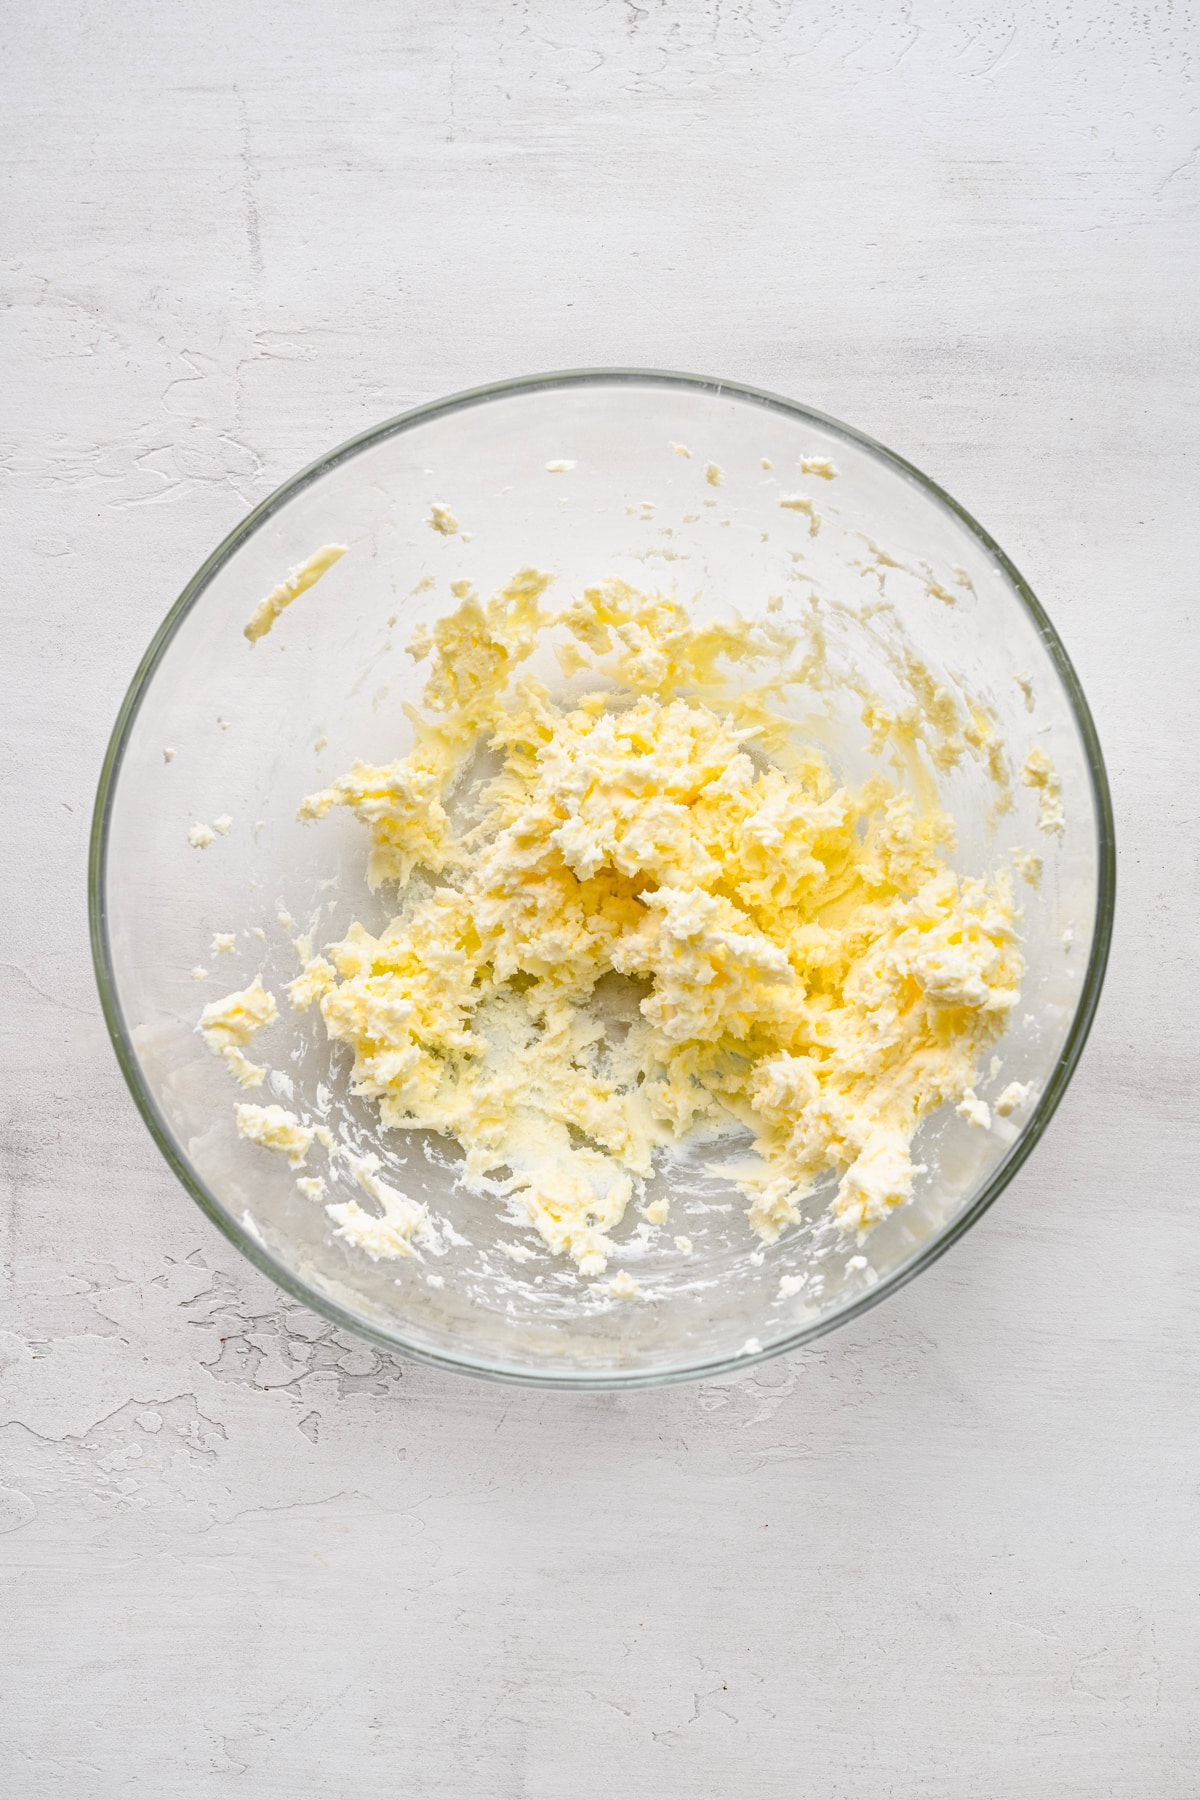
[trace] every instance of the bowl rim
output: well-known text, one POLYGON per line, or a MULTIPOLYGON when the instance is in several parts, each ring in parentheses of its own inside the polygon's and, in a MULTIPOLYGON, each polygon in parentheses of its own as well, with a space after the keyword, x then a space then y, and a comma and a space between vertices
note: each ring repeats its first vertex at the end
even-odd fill
POLYGON ((963 506, 916 466, 857 428, 815 409, 748 383, 654 368, 595 367, 522 376, 478 386, 409 409, 348 439, 282 483, 235 526, 188 581, 150 640, 122 702, 101 765, 89 839, 88 912, 93 962, 106 1029, 134 1101, 163 1158, 201 1210, 247 1259, 285 1292, 334 1324, 382 1349, 452 1372, 505 1383, 565 1391, 628 1390, 704 1380, 783 1356, 858 1318, 929 1268, 989 1209, 1034 1149, 1056 1111, 1077 1066, 1097 1011, 1109 954, 1115 909, 1116 861, 1114 818, 1106 769, 1092 715, 1070 658, 1035 593, 1000 546, 963 506), (227 1213, 185 1156, 145 1082, 119 1000, 109 938, 106 887, 108 838, 114 797, 131 731, 152 678, 177 631, 220 569, 276 513, 323 475, 370 447, 450 413, 532 392, 623 385, 686 388, 714 395, 724 394, 823 428, 866 450, 933 497, 965 526, 999 566, 1033 621, 1061 681, 1084 747, 1097 823, 1097 878, 1092 946, 1073 1020, 1053 1071, 1026 1125, 973 1201, 938 1234, 874 1287, 760 1350, 699 1361, 661 1371, 534 1370, 443 1354, 377 1327, 308 1284, 227 1213))

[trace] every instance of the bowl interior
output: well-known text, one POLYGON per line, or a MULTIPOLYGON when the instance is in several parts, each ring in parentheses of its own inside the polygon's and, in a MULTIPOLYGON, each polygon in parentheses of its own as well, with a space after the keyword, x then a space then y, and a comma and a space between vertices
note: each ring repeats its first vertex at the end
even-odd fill
MULTIPOLYGON (((787 1346, 860 1307, 927 1260, 990 1200, 1050 1112, 1078 1052, 1102 971, 1111 882, 1104 780, 1086 711, 1056 639, 994 545, 927 481, 847 428, 769 397, 680 377, 602 375, 516 384, 394 421, 297 478, 249 518, 192 583, 149 653, 117 727, 98 806, 93 902, 98 958, 108 1014, 139 1103, 175 1165, 211 1215, 285 1286, 374 1338, 475 1371, 568 1383, 661 1380, 787 1346), (908 777, 935 792, 959 829, 951 863, 964 874, 988 874, 1025 849, 1042 857, 1040 884, 1017 883, 1026 971, 1021 1003, 977 1091, 991 1101, 1013 1080, 1031 1086, 1029 1103, 983 1132, 947 1108, 922 1124, 914 1155, 924 1165, 913 1200, 858 1243, 830 1227, 826 1182, 799 1223, 771 1246, 757 1241, 735 1187, 700 1154, 657 1176, 672 1202, 669 1229, 647 1232, 632 1208, 618 1236, 643 1293, 635 1305, 581 1279, 493 1203, 461 1188, 457 1146, 423 1132, 382 1132, 372 1109, 349 1091, 346 1060, 327 1045, 319 1015, 287 1011, 254 1045, 272 1071, 258 1099, 316 1111, 359 1150, 373 1149, 390 1184, 427 1203, 441 1226, 436 1254, 379 1263, 335 1237, 322 1207, 300 1193, 287 1163, 236 1136, 233 1105, 245 1097, 195 1032, 203 1004, 261 975, 276 993, 297 973, 296 936, 332 941, 356 918, 378 930, 392 909, 365 886, 366 830, 344 812, 307 827, 296 820, 298 802, 360 759, 385 763, 406 752, 425 673, 406 652, 414 631, 454 606, 449 584, 468 578, 484 596, 529 563, 554 573, 557 600, 610 575, 687 600, 699 617, 766 614, 810 634, 819 619, 831 679, 791 693, 790 713, 850 782, 872 771, 860 700, 864 682, 893 709, 914 704, 926 671, 969 719, 976 707, 998 730, 1006 788, 981 754, 941 771, 919 753, 908 777), (297 564, 331 541, 348 553, 251 648, 242 630, 258 602, 297 564), (1038 831, 1038 796, 1017 778, 1030 749, 1044 750, 1060 780, 1065 831, 1038 831), (233 823, 202 852, 188 843, 189 828, 227 815, 233 823), (449 505, 461 529, 445 536, 428 525, 433 504, 449 505), (800 459, 831 458, 836 480, 802 478, 800 459), (814 502, 815 515, 780 503, 800 491, 814 502), (217 933, 235 933, 233 952, 212 950, 217 933), (519 1262, 499 1246, 517 1241, 533 1253, 519 1262)), ((332 1167, 328 1199, 351 1197, 353 1176, 332 1167)), ((549 658, 532 666, 552 687, 563 679, 549 658)))

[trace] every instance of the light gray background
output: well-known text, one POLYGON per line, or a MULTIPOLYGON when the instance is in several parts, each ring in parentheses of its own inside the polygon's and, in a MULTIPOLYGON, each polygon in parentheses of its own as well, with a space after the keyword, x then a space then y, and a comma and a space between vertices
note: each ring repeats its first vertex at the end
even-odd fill
POLYGON ((708 1800, 1192 1800, 1197 1791, 1200 1554, 1196 1062, 1196 472, 1200 30, 1186 5, 857 3, 312 0, 60 0, 39 10, 10 1, 3 38, 2 439, 4 542, 0 989, 4 1257, 10 1281, 0 1328, 0 1788, 15 1800, 122 1796, 708 1800), (864 427, 932 473, 994 531, 1042 596, 1081 672, 1110 762, 1122 852, 1119 927, 1102 1013, 1076 1081, 1042 1146, 989 1217, 936 1269, 857 1326, 742 1378, 626 1398, 567 1398, 473 1384, 378 1356, 281 1299, 205 1222, 160 1161, 121 1082, 100 1021, 85 940, 84 856, 98 763, 123 690, 166 605, 217 540, 282 477, 363 426, 448 390, 535 369, 613 362, 683 367, 769 385, 864 427))

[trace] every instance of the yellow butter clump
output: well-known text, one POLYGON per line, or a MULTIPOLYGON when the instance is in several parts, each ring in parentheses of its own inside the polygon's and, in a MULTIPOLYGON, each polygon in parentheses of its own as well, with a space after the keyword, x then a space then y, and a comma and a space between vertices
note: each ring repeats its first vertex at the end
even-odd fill
MULTIPOLYGON (((958 880, 943 860, 953 827, 880 776, 853 792, 766 702, 788 682, 792 641, 777 623, 696 624, 681 604, 607 581, 556 614, 541 608, 549 577, 526 569, 486 604, 461 585, 461 604, 412 647, 434 657, 411 754, 383 768, 360 765, 300 807, 305 819, 348 805, 371 829, 370 882, 399 888, 397 915, 377 937, 357 923, 290 987, 294 1005, 319 1003, 329 1036, 353 1049, 355 1085, 389 1127, 425 1127, 453 1136, 465 1150, 467 1175, 517 1198, 546 1244, 592 1275, 604 1269, 614 1230, 662 1151, 689 1134, 752 1132, 759 1160, 742 1180, 755 1230, 774 1238, 825 1172, 840 1174, 833 1212, 849 1228, 866 1229, 912 1193, 911 1139, 923 1115, 971 1090, 981 1052, 1002 1031, 1022 978, 1008 877, 958 880), (595 681, 569 700, 519 671, 545 639, 565 674, 595 681)), ((389 1253, 387 1234, 359 1207, 340 1222, 349 1238, 361 1222, 374 1254, 389 1253)))
POLYGON ((201 1014, 199 1029, 208 1047, 225 1060, 232 1073, 243 1086, 260 1086, 265 1079, 266 1069, 253 1063, 244 1055, 245 1047, 260 1030, 274 1022, 278 1015, 275 999, 264 987, 260 976, 246 989, 234 992, 206 1006, 201 1014))

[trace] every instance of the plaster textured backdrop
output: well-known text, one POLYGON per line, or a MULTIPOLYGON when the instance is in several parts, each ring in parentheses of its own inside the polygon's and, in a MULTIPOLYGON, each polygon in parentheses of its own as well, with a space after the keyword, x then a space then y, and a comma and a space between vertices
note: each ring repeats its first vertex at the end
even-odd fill
POLYGON ((0 1330, 0 1788, 14 1800, 342 1795, 527 1800, 620 1793, 634 1800, 1195 1800, 1198 1760, 1200 1214, 1197 1209, 1196 394, 1200 171, 1196 16, 1186 5, 780 2, 281 1, 66 0, 5 10, 0 457, 5 508, 0 1130, 6 1291, 0 1330), (1044 1144, 991 1215, 939 1267, 863 1322, 797 1357, 705 1386, 614 1400, 493 1389, 388 1360, 285 1301, 211 1230, 162 1165, 125 1092, 100 1021, 85 941, 84 857, 97 766, 124 687, 169 601, 219 537, 283 476, 365 425, 441 393, 510 373, 607 361, 692 368, 772 386, 859 424, 929 470, 995 532, 1044 599, 1081 671, 1111 764, 1121 843, 1120 921, 1104 1006, 1080 1073, 1044 1144))

